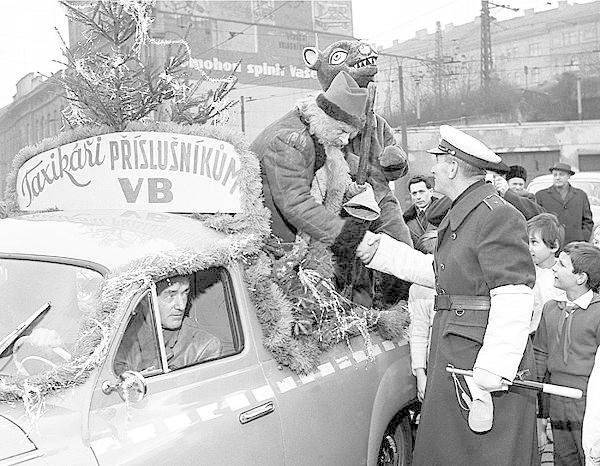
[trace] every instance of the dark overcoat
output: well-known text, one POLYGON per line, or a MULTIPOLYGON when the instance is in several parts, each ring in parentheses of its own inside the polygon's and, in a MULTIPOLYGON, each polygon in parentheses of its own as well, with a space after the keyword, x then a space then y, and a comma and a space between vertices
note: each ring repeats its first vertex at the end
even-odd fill
MULTIPOLYGON (((461 309, 436 311, 433 324, 427 374, 426 392, 414 454, 414 464, 422 466, 447 465, 488 465, 527 466, 538 463, 536 427, 536 396, 534 392, 512 387, 506 392, 493 392, 494 414, 493 427, 488 433, 476 434, 468 427, 468 411, 460 407, 452 377, 445 369, 449 363, 458 368, 472 369, 481 346, 488 322, 489 311, 461 309)), ((437 248, 434 262, 437 294, 489 297, 492 289, 507 285, 525 285, 532 288, 535 280, 534 267, 529 253, 525 218, 517 210, 498 196, 493 185, 477 182, 466 190, 455 202, 439 226, 437 248)), ((534 362, 531 348, 528 344, 519 369, 529 369, 533 379, 534 362)), ((457 378, 467 393, 468 389, 463 377, 457 378)))
POLYGON ((594 224, 587 194, 582 190, 569 185, 569 190, 564 200, 562 198, 557 188, 553 186, 539 191, 535 194, 537 202, 548 212, 555 214, 558 218, 559 222, 565 227, 565 244, 574 241, 589 241, 594 224))
POLYGON ((417 244, 421 236, 427 231, 436 229, 435 225, 429 222, 428 215, 430 208, 439 198, 433 196, 431 202, 425 210, 425 217, 422 222, 418 219, 417 208, 415 204, 413 204, 403 213, 403 217, 410 232, 413 243, 415 245, 417 244))
POLYGON ((518 194, 509 189, 504 195, 504 200, 512 205, 523 214, 526 220, 546 211, 535 201, 534 195, 530 193, 518 194))

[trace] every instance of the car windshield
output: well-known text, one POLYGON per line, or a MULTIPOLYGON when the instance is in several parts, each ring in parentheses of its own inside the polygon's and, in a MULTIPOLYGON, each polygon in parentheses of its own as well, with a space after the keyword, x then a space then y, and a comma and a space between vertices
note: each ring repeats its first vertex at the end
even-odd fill
POLYGON ((73 350, 79 336, 82 320, 96 310, 103 278, 99 272, 78 266, 32 260, 0 259, 0 374, 21 376, 25 377, 41 373, 63 364, 72 358, 73 350))

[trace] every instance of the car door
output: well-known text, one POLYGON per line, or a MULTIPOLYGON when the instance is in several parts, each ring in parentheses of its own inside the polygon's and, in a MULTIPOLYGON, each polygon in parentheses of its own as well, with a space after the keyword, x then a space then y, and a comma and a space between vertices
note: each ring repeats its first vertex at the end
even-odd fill
MULTIPOLYGON (((373 360, 369 361, 364 349, 364 343, 360 337, 352 339, 352 350, 344 343, 340 343, 323 355, 322 362, 314 373, 299 376, 286 369, 281 369, 271 361, 264 363, 265 371, 279 401, 285 447, 285 463, 291 465, 307 464, 318 465, 356 465, 367 464, 372 422, 387 424, 402 405, 406 404, 414 398, 415 390, 414 378, 411 373, 408 345, 406 339, 397 342, 385 341, 372 334, 373 360)), ((376 446, 378 450, 380 438, 376 438, 376 446)))
MULTIPOLYGON (((139 402, 125 402, 118 393, 106 388, 119 379, 114 368, 120 340, 135 317, 136 310, 143 302, 155 318, 157 305, 156 294, 145 292, 132 302, 130 316, 120 330, 120 334, 103 367, 92 397, 89 421, 90 443, 100 464, 240 464, 283 464, 283 451, 281 429, 277 401, 265 378, 257 357, 254 337, 250 333, 247 310, 239 305, 235 298, 236 294, 241 294, 241 276, 238 269, 216 268, 194 274, 197 303, 191 305, 187 315, 190 319, 193 311, 195 322, 200 322, 222 341, 222 353, 220 357, 171 371, 161 365, 160 358, 144 377, 148 394, 139 402)), ((155 344, 160 345, 158 333, 155 328, 155 344)))

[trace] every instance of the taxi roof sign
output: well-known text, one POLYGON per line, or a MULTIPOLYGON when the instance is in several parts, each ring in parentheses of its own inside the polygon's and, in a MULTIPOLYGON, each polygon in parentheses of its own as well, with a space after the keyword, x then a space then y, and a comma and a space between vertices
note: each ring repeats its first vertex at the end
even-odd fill
POLYGON ((23 211, 36 211, 54 208, 64 210, 89 209, 119 209, 167 212, 238 213, 242 211, 240 190, 238 181, 242 162, 236 148, 229 142, 203 136, 147 131, 134 131, 102 134, 67 144, 39 153, 22 164, 17 173, 16 188, 18 208, 23 211))

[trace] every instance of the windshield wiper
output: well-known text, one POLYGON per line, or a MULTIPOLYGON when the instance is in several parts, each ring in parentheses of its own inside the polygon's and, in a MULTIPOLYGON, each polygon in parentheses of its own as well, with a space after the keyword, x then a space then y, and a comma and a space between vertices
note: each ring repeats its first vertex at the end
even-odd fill
POLYGON ((46 302, 35 312, 27 319, 19 324, 13 331, 0 341, 0 357, 2 357, 4 352, 11 347, 11 346, 32 324, 32 323, 51 308, 51 302, 46 302))

